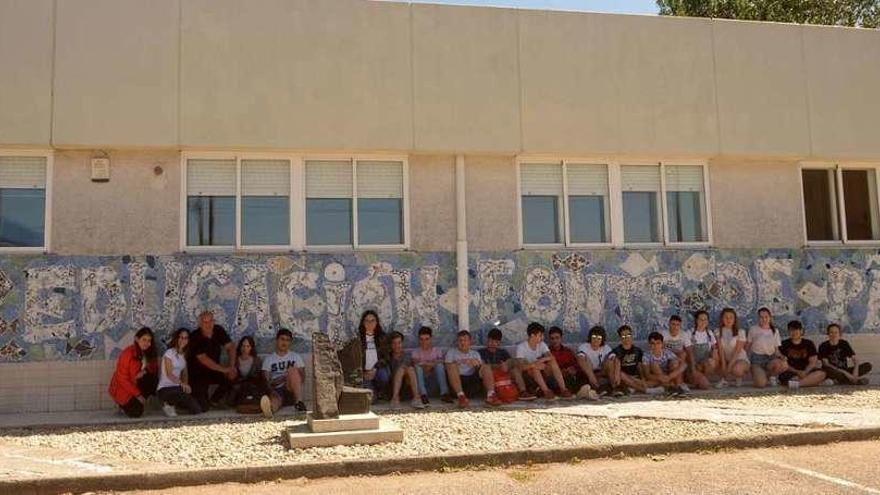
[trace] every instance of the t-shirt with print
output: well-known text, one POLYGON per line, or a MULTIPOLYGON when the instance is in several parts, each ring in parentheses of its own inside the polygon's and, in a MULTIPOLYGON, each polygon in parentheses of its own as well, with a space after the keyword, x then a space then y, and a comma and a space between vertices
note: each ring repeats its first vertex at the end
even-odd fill
POLYGON ((479 353, 472 349, 465 353, 456 347, 447 351, 445 358, 445 363, 457 363, 458 365, 459 374, 463 376, 469 376, 474 374, 477 369, 464 361, 474 359, 482 363, 482 361, 479 353))
POLYGON ((670 350, 664 348, 662 353, 660 356, 656 356, 651 352, 645 352, 643 356, 642 363, 649 367, 656 363, 662 372, 667 373, 671 371, 671 363, 678 360, 677 356, 670 350))
POLYGON ((779 332, 769 328, 764 329, 756 325, 751 327, 748 333, 747 340, 750 346, 750 352, 754 354, 765 355, 773 355, 781 344, 779 332))
POLYGON ((855 354, 849 343, 845 340, 840 339, 837 345, 833 345, 828 341, 822 342, 818 349, 818 357, 822 360, 827 360, 829 364, 837 368, 843 369, 847 369, 851 367, 849 361, 855 354))
POLYGON ((269 384, 274 388, 283 385, 285 382, 288 369, 292 367, 302 368, 306 365, 301 357, 296 352, 288 351, 285 355, 280 355, 276 352, 274 352, 264 358, 262 365, 262 370, 268 373, 269 384))
POLYGON ((493 353, 488 348, 484 348, 479 351, 479 354, 483 362, 492 366, 496 366, 508 361, 511 357, 509 352, 505 348, 497 347, 493 353))
POLYGON ((577 354, 585 357, 590 361, 593 370, 599 370, 604 362, 612 353, 612 349, 607 345, 601 345, 598 349, 594 349, 589 343, 585 343, 578 346, 577 354))
POLYGON ((441 349, 436 347, 432 347, 426 351, 419 347, 411 351, 411 359, 413 364, 429 363, 434 362, 443 362, 443 353, 441 349))
POLYGON ((189 377, 190 375, 191 382, 197 382, 202 378, 216 372, 201 364, 196 357, 203 354, 218 364, 220 364, 220 355, 225 345, 232 342, 225 330, 219 325, 214 325, 211 338, 204 337, 200 329, 198 329, 191 334, 187 360, 189 377))
POLYGON ((172 376, 179 381, 181 380, 181 375, 186 367, 186 358, 177 352, 177 349, 171 348, 164 353, 162 361, 160 365, 160 380, 157 387, 157 390, 170 387, 175 387, 180 386, 180 383, 174 383, 169 377, 166 372, 165 359, 167 359, 171 362, 172 368, 172 376))
POLYGON ((378 356, 377 347, 374 335, 365 335, 365 361, 364 370, 370 370, 374 368, 378 361, 378 356))
POLYGON ((619 345, 614 348, 613 352, 621 364, 621 371, 631 376, 640 377, 639 366, 642 362, 644 352, 638 347, 633 345, 629 349, 625 349, 622 345, 619 345))
POLYGON ((802 339, 799 343, 795 344, 791 339, 785 339, 780 346, 780 351, 786 358, 789 366, 797 370, 804 370, 808 365, 811 356, 817 356, 817 351, 813 342, 808 339, 802 339))
POLYGON ((660 331, 664 339, 664 348, 668 349, 676 353, 682 352, 685 348, 692 346, 691 335, 687 332, 679 330, 678 335, 672 336, 668 329, 660 331))
POLYGON ((529 364, 533 363, 546 354, 550 352, 548 347, 545 342, 539 342, 534 350, 529 346, 528 341, 524 341, 516 346, 515 356, 519 359, 524 359, 529 364))

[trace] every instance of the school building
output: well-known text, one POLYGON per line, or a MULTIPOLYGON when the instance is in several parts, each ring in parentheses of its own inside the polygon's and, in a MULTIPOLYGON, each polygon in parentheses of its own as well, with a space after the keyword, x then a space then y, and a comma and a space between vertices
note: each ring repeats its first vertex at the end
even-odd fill
POLYGON ((310 332, 324 331, 338 343, 353 337, 362 310, 378 309, 384 328, 403 331, 412 346, 419 325, 433 326, 438 345, 451 346, 456 330, 468 327, 480 345, 487 329, 499 325, 509 343, 522 339, 528 320, 560 325, 571 342, 582 340, 589 326, 631 324, 640 340, 674 314, 709 309, 713 324, 721 307, 735 307, 742 326, 753 323, 757 307, 769 306, 779 327, 798 317, 818 344, 828 321, 840 322, 859 355, 880 356, 880 131, 880 30, 733 21, 445 6, 361 0, 0 0, 0 413, 110 409, 106 390, 115 358, 139 326, 148 325, 163 336, 180 326, 194 327, 198 312, 211 308, 233 338, 252 333, 265 353, 278 327, 293 329, 299 351, 307 351, 310 332))

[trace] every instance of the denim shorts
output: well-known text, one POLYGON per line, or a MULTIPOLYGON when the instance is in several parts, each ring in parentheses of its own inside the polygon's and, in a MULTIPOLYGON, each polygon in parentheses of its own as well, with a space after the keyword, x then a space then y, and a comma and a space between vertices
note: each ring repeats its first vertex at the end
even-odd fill
POLYGON ((750 353, 749 358, 750 362, 752 366, 757 366, 763 369, 766 369, 769 363, 774 359, 774 355, 768 355, 762 354, 750 353))

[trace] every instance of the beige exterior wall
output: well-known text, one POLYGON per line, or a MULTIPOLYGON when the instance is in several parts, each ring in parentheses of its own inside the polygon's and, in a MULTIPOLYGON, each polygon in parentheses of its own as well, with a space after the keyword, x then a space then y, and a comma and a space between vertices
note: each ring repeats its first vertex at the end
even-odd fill
POLYGON ((714 247, 723 248, 798 248, 804 245, 803 209, 797 163, 789 161, 719 159, 709 162, 711 209, 713 225, 714 247))
POLYGON ((179 251, 180 157, 178 153, 166 151, 110 152, 111 166, 111 180, 105 183, 90 182, 90 159, 101 154, 89 151, 56 151, 54 162, 51 252, 56 254, 135 255, 141 254, 162 255, 179 251), (154 170, 157 166, 162 168, 162 173, 157 175, 154 170))
POLYGON ((0 144, 36 145, 45 146, 50 144, 53 34, 52 29, 53 2, 49 0, 0 0, 0 144))
POLYGON ((469 252, 482 251, 508 251, 518 249, 520 244, 517 223, 517 205, 519 198, 517 187, 516 167, 513 157, 489 156, 465 156, 466 178, 466 204, 468 248, 469 252))
POLYGON ((411 242, 411 248, 416 251, 455 251, 457 226, 456 220, 455 157, 451 155, 414 155, 409 157, 409 191, 411 242))

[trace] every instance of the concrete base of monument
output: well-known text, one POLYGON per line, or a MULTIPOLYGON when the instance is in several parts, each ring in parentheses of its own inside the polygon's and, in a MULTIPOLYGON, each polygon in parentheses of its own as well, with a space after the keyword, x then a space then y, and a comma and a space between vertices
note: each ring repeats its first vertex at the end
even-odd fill
POLYGON ((396 424, 386 419, 382 419, 371 412, 366 414, 348 415, 343 415, 336 419, 317 420, 310 418, 306 421, 294 423, 285 433, 288 439, 288 448, 302 448, 357 445, 368 445, 394 442, 398 443, 403 441, 403 430, 396 424), (357 429, 353 429, 363 426, 368 427, 357 429))

